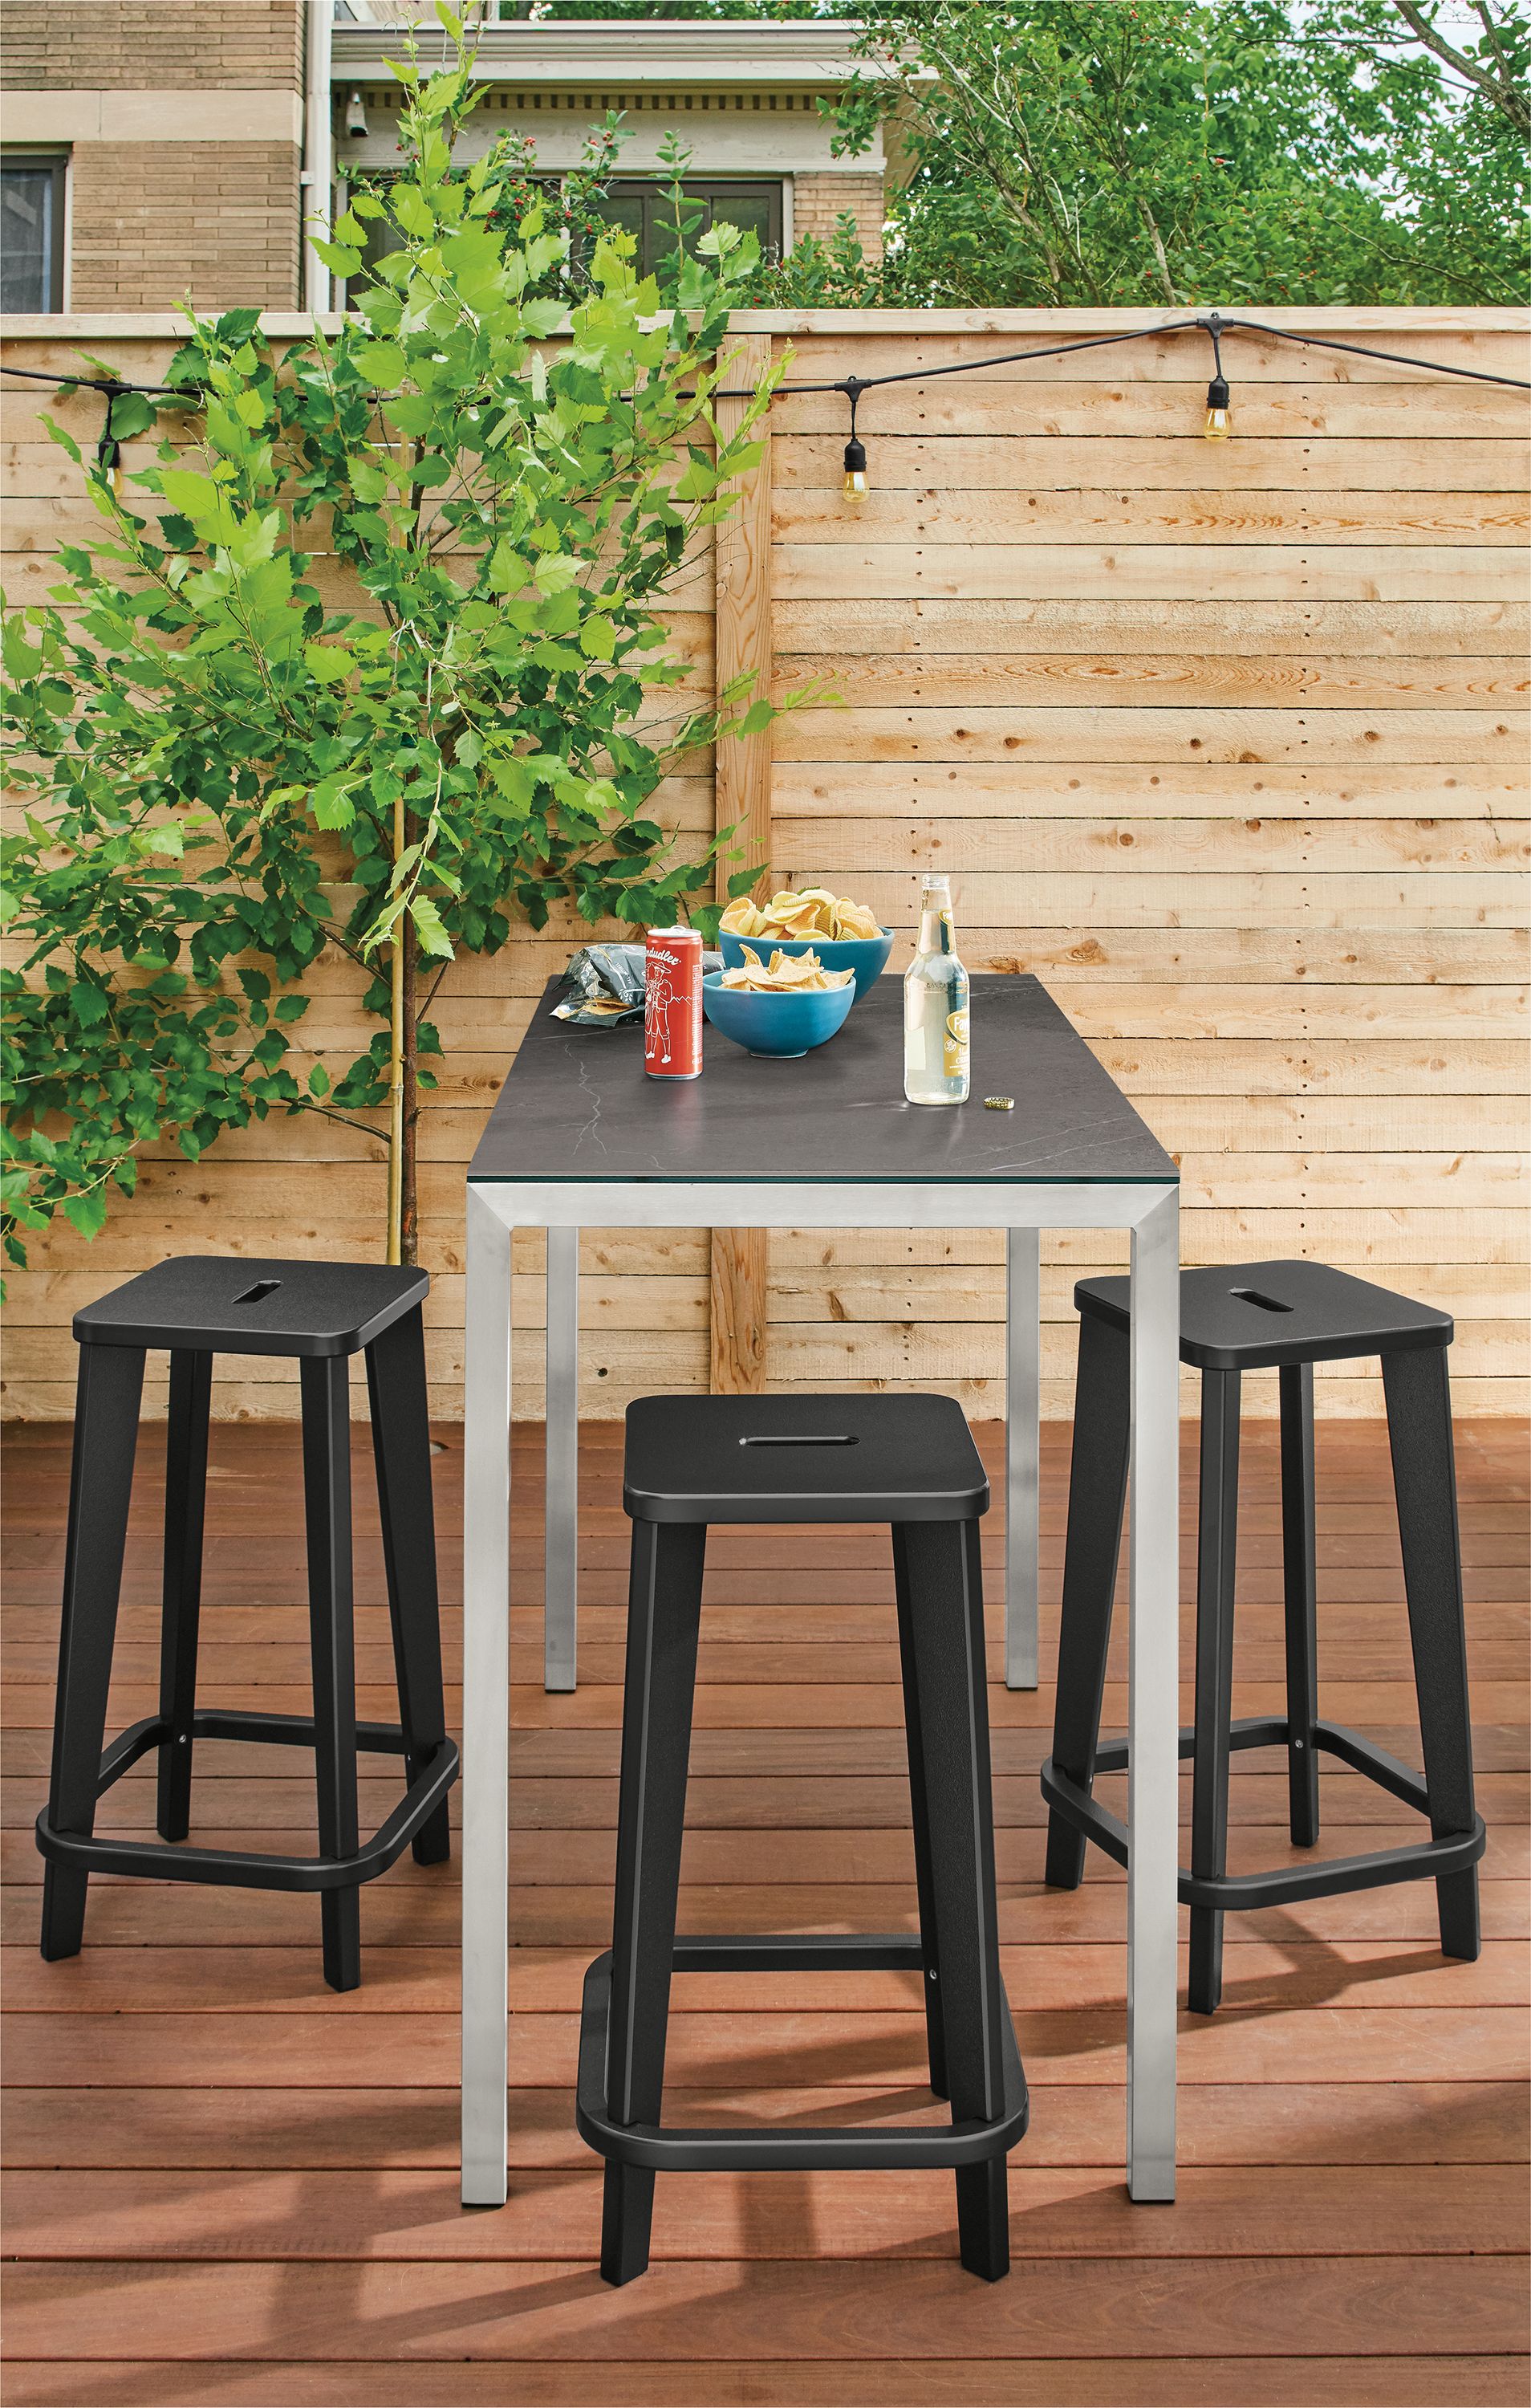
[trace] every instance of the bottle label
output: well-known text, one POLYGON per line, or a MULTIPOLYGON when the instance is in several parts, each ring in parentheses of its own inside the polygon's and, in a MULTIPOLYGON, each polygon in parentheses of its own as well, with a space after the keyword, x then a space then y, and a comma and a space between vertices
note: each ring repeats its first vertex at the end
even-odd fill
POLYGON ((965 1008, 952 1012, 946 1017, 943 1048, 943 1073, 948 1078, 960 1078, 967 1076, 969 1041, 969 1011, 965 1008))

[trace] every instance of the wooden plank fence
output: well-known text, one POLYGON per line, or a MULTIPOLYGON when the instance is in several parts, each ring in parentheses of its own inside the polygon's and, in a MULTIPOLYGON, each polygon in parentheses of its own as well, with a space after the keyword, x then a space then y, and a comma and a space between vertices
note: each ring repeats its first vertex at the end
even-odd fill
MULTIPOLYGON (((1419 1294, 1456 1313, 1455 1394, 1465 1414, 1525 1410, 1526 685, 1525 394, 1240 335, 1227 342, 1235 439, 1201 440, 1206 346, 1188 337, 887 387, 861 403, 872 492, 856 507, 839 494, 846 407, 837 395, 781 394, 739 515, 678 595, 674 638, 697 664, 691 692, 751 665, 787 690, 822 675, 838 695, 670 781, 663 810, 688 836, 743 821, 780 881, 824 882, 875 904, 909 951, 921 869, 947 868, 969 964, 1040 975, 1182 1166, 1187 1262, 1312 1253, 1419 1294)), ((997 1234, 808 1232, 776 1236, 591 1232, 583 1252, 583 1407, 608 1416, 646 1387, 917 1385, 949 1389, 980 1417, 1002 1410, 1002 1245, 997 1234)), ((316 1120, 269 1122, 191 1166, 166 1146, 144 1162, 140 1192, 91 1247, 61 1231, 13 1283, 4 1402, 11 1415, 56 1417, 72 1410, 71 1311, 129 1271, 179 1249, 369 1255, 382 1247, 382 1147, 316 1120)), ((580 933, 564 922, 451 972, 437 1009, 448 1061, 425 1117, 422 1208, 436 1409, 451 1415, 461 1399, 461 1170, 539 989, 580 933)), ((792 348, 788 382, 923 368, 1134 323, 1124 312, 747 314, 737 324, 750 360, 792 348)), ((11 600, 47 590, 50 550, 93 522, 67 465, 14 387, 6 396, 4 581, 11 600)), ((1531 374, 1528 312, 1421 310, 1277 312, 1277 322, 1461 366, 1531 374)), ((64 369, 78 345, 150 375, 174 344, 167 319, 9 321, 4 357, 64 369)), ((1102 1238, 1044 1240, 1044 1408, 1069 1411, 1072 1279, 1120 1257, 1102 1238)), ((539 1247, 517 1244, 517 1412, 541 1411, 539 1247)), ((338 1054, 357 1035, 357 982, 339 966, 318 975, 305 1039, 338 1054)), ((229 1413, 288 1416, 296 1400, 279 1366, 232 1363, 218 1399, 229 1413)), ((1326 1412, 1380 1411, 1378 1382, 1352 1366, 1324 1379, 1326 1412)), ((60 414, 93 440, 100 406, 84 395, 60 414)))

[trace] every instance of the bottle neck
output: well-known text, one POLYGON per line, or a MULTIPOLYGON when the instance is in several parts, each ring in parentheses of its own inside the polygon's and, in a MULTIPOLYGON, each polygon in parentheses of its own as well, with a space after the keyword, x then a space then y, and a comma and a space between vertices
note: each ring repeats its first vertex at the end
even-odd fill
POLYGON ((950 893, 927 890, 922 894, 920 932, 918 949, 921 954, 954 955, 956 952, 950 893))

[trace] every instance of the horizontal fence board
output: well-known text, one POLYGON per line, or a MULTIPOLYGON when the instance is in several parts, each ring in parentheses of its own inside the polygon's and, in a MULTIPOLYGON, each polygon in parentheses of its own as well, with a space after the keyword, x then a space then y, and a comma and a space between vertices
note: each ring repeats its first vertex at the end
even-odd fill
MULTIPOLYGON (((1061 874, 1026 863, 1024 837, 1014 847, 1023 858, 1008 861, 1004 846, 992 857, 980 833, 965 848, 960 822, 935 830, 853 823, 859 853, 879 853, 883 866, 947 871, 965 881, 968 907, 994 917, 994 894, 1022 872, 1028 915, 1044 924, 1101 929, 1136 925, 1165 929, 1298 931, 1519 931, 1525 922, 1525 872, 1508 869, 1455 877, 1423 873, 1361 875, 1245 874, 1146 868, 1138 856, 1119 874, 1061 874)), ((840 862, 834 823, 787 823, 776 844, 781 877, 789 884, 813 883, 840 862)), ((1119 864, 1130 852, 1125 844, 1116 850, 1119 864)))
POLYGON ((1129 817, 1210 820, 1236 840, 1240 825, 1260 824, 1263 816, 1327 819, 1414 817, 1424 840, 1431 820, 1474 815, 1485 844, 1498 843, 1501 823, 1524 840, 1529 804, 1523 763, 1351 763, 1338 767, 1281 760, 1048 763, 1011 757, 1000 765, 966 760, 950 765, 848 761, 829 750, 822 761, 777 761, 774 785, 777 810, 787 815, 831 801, 841 812, 875 816, 901 813, 914 802, 941 819, 952 813, 1030 823, 1034 840, 1046 843, 1048 823, 1115 811, 1129 817))
MULTIPOLYGON (((1085 437, 1030 433, 966 436, 879 435, 868 473, 875 493, 965 494, 977 490, 1002 495, 1206 490, 1210 480, 1205 437, 1195 434, 1085 437)), ((1218 451, 1215 472, 1219 495, 1245 493, 1391 495, 1404 489, 1438 496, 1449 493, 1524 494, 1531 471, 1531 449, 1524 439, 1470 437, 1449 445, 1424 437, 1381 443, 1367 439, 1267 437, 1240 431, 1238 437, 1218 451)), ((821 434, 787 434, 779 438, 773 461, 773 485, 781 495, 839 491, 844 471, 837 429, 821 434)))
POLYGON ((1523 708, 1531 684, 1524 658, 1498 655, 1409 658, 1282 657, 1275 660, 1211 654, 986 653, 976 663, 956 650, 948 653, 779 653, 773 693, 780 703, 818 675, 829 681, 840 704, 857 710, 899 701, 931 710, 1008 705, 1187 704, 1223 709, 1311 708, 1431 710, 1460 706, 1494 710, 1523 708))
POLYGON ((1153 603, 1119 599, 1056 601, 1010 596, 974 601, 931 597, 909 602, 851 594, 831 602, 778 601, 774 620, 777 646, 782 653, 925 654, 1109 652, 1245 657, 1266 663, 1316 652, 1350 659, 1450 652, 1522 655, 1531 642, 1531 611, 1524 602, 1426 601, 1311 601, 1295 609, 1289 604, 1219 596, 1153 603))
POLYGON ((1524 763, 1531 729, 1524 711, 1438 709, 1412 710, 1294 706, 1289 709, 1146 707, 1125 701, 1072 708, 980 705, 957 714, 939 707, 798 709, 777 724, 777 747, 783 759, 994 761, 1020 754, 1054 763, 1185 761, 1200 754, 1215 765, 1310 761, 1320 765, 1343 765, 1358 760, 1438 765, 1487 762, 1524 763))
POLYGON ((1134 546, 1209 544, 1522 546, 1531 530, 1522 494, 1419 493, 1399 485, 1383 492, 1303 493, 1220 488, 1202 484, 1187 492, 1079 489, 1006 496, 884 489, 872 475, 873 490, 851 511, 838 494, 816 487, 781 494, 773 511, 776 540, 786 545, 861 546, 993 543, 1007 532, 1015 542, 1129 542, 1134 546))
MULTIPOLYGON (((894 814, 895 795, 884 788, 863 789, 858 783, 823 795, 823 808, 804 813, 801 804, 776 814, 778 859, 783 869, 825 856, 845 875, 903 869, 1046 874, 1099 872, 1151 888, 1155 874, 1173 873, 1185 910, 1212 904, 1224 886, 1252 873, 1262 880, 1261 904, 1272 904, 1291 887, 1321 898, 1335 890, 1353 906, 1392 894, 1446 910, 1473 890, 1462 882, 1469 873, 1489 873, 1492 890, 1524 894, 1524 873, 1531 865, 1531 819, 1332 819, 1121 816, 1109 819, 925 815, 894 814)), ((1242 915, 1248 924, 1270 924, 1262 913, 1242 915)))
POLYGON ((1524 592, 1524 566, 1516 551, 1507 547, 1356 544, 1349 548, 1317 541, 1218 547, 1214 570, 1206 550, 1195 542, 1098 546, 995 541, 899 544, 781 542, 775 549, 776 592, 789 600, 833 599, 845 593, 910 598, 1009 596, 1194 600, 1206 596, 1209 583, 1247 599, 1284 601, 1520 601, 1524 592))

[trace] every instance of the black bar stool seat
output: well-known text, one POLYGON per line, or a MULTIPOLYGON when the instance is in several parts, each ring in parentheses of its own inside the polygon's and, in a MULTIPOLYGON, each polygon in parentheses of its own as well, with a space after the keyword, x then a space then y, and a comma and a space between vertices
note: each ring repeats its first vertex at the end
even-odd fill
MULTIPOLYGON (((1180 1275, 1181 1360, 1202 1371, 1195 1725, 1180 1732, 1180 1756, 1194 1763, 1191 1864, 1180 1873, 1180 1900, 1191 1908, 1189 2006, 1209 2014, 1221 1998, 1223 1915, 1421 1878, 1436 1879, 1443 1953, 1470 1960, 1480 1953, 1477 1867, 1486 1837, 1474 1805, 1464 1610, 1446 1351, 1454 1336, 1452 1316, 1316 1261, 1282 1260, 1187 1270, 1180 1275), (1424 1778, 1354 1731, 1318 1716, 1313 1363, 1381 1356, 1424 1761, 1424 1778), (1231 1720, 1240 1386, 1243 1372, 1279 1370, 1287 1713, 1231 1720), (1429 1841, 1241 1876, 1227 1873, 1229 1754, 1267 1745, 1288 1749, 1290 1840, 1309 1848, 1319 1839, 1318 1755, 1327 1752, 1430 1819, 1429 1841)), ((1127 1743, 1098 1739, 1127 1478, 1130 1286, 1125 1277, 1079 1282, 1080 1328, 1053 1748, 1040 1777, 1050 1810, 1046 1879, 1055 1888, 1079 1885, 1087 1838, 1125 1864, 1126 1830, 1091 1793, 1095 1775, 1127 1768, 1127 1743)))
POLYGON ((656 2171, 931 2167, 955 2171, 961 2262, 991 2281, 1009 2270, 1005 2154, 1027 2128, 1027 2091, 999 1968, 979 1530, 990 1492, 961 1408, 940 1397, 640 1398, 628 1408, 623 1505, 633 1521, 613 1946, 592 1964, 585 1982, 577 2100, 578 2130, 607 2161, 601 2273, 622 2284, 647 2267, 656 2171), (707 1529, 709 1523, 805 1524, 879 1521, 891 1525, 911 1798, 920 1934, 676 1936, 677 1904, 707 1529), (932 2090, 952 2102, 950 2126, 774 2128, 765 2132, 667 2127, 660 2121, 671 1972, 828 1969, 914 1971, 922 1977, 932 2090))
POLYGON ((451 1854, 447 1795, 458 1770, 458 1751, 445 1730, 422 1305, 430 1283, 424 1271, 378 1266, 193 1256, 166 1260, 76 1314, 73 1331, 80 1348, 50 1799, 36 1827, 45 1866, 41 1952, 50 1961, 79 1953, 92 1871, 320 1894, 325 1979, 338 1990, 360 1982, 359 1885, 384 1871, 410 1845, 419 1863, 441 1862, 451 1854), (196 1709, 195 1689, 212 1359, 220 1351, 299 1358, 314 1710, 309 1716, 196 1709), (160 1707, 102 1749, 145 1362, 149 1348, 170 1352, 160 1707), (189 1829, 193 1742, 203 1738, 308 1746, 315 1752, 320 1853, 316 1857, 182 1845, 189 1829), (400 1717, 397 1724, 356 1722, 352 1619, 349 1357, 365 1355, 400 1717), (95 1836, 96 1799, 150 1751, 158 1751, 157 1843, 95 1836), (404 1757, 406 1795, 375 1836, 359 1839, 357 1750, 404 1757))

